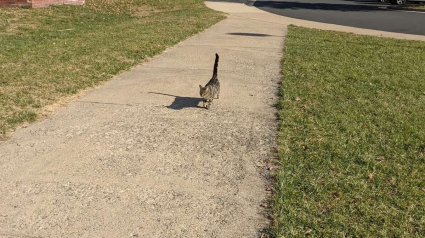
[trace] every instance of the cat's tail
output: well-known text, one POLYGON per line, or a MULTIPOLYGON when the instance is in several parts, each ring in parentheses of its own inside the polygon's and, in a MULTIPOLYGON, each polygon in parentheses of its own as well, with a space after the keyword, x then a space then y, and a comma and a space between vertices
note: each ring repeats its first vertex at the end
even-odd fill
POLYGON ((217 77, 217 71, 219 59, 219 56, 216 52, 216 57, 214 67, 213 73, 213 77, 217 77))

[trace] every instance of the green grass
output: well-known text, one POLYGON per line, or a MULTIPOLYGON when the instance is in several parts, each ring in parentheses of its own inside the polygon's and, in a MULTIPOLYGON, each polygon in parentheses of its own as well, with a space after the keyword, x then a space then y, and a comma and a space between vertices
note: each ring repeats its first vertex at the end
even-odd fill
POLYGON ((203 4, 203 0, 87 0, 85 6, 58 6, 41 9, 0 8, 0 137, 21 123, 34 121, 43 108, 83 89, 94 86, 131 67, 163 51, 167 48, 207 28, 224 18, 222 14, 210 10, 203 4))
POLYGON ((410 4, 402 5, 396 5, 396 7, 402 8, 417 9, 421 10, 425 10, 425 6, 424 3, 420 3, 416 4, 408 3, 410 4))
POLYGON ((272 204, 275 221, 270 231, 277 237, 425 237, 425 42, 405 41, 294 27, 290 27, 286 41, 283 65, 282 97, 279 103, 281 122, 279 136, 279 169, 276 175, 276 193, 272 204))
POLYGON ((421 5, 417 6, 412 6, 409 8, 416 9, 425 10, 425 5, 421 5))

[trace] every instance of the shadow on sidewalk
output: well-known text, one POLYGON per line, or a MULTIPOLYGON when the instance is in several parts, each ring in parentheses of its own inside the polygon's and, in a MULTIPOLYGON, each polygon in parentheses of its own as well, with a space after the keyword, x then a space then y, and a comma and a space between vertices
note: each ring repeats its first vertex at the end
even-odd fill
POLYGON ((149 92, 147 93, 154 94, 168 96, 175 97, 175 99, 172 103, 171 105, 167 106, 167 108, 175 110, 180 110, 184 108, 204 108, 197 105, 202 101, 202 98, 186 97, 182 97, 168 94, 155 92, 149 92))
POLYGON ((273 35, 258 33, 249 33, 237 32, 233 32, 231 33, 227 33, 227 35, 244 36, 261 37, 282 37, 284 36, 273 35))

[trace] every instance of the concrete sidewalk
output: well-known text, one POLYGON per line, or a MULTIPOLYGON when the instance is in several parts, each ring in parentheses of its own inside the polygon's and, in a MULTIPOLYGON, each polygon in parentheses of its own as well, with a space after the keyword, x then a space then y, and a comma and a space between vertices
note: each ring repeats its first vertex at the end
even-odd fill
POLYGON ((285 30, 285 26, 266 21, 251 20, 230 14, 228 18, 199 35, 191 38, 144 64, 96 89, 92 90, 47 118, 15 132, 12 138, 0 146, 0 237, 230 237, 258 237, 260 230, 268 225, 262 204, 266 198, 266 182, 264 178, 264 160, 271 157, 277 126, 275 107, 285 30), (223 91, 210 110, 200 109, 199 84, 203 85, 211 78, 215 53, 220 55, 218 74, 223 91))

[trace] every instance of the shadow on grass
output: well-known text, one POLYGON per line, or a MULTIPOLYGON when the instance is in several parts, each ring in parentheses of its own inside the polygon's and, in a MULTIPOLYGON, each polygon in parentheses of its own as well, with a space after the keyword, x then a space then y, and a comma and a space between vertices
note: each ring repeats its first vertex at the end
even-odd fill
POLYGON ((152 92, 148 92, 148 93, 160 95, 169 96, 174 97, 175 99, 172 103, 171 105, 167 106, 167 108, 175 110, 180 110, 184 108, 204 108, 197 105, 203 100, 201 98, 187 97, 181 97, 179 96, 162 93, 152 92))

